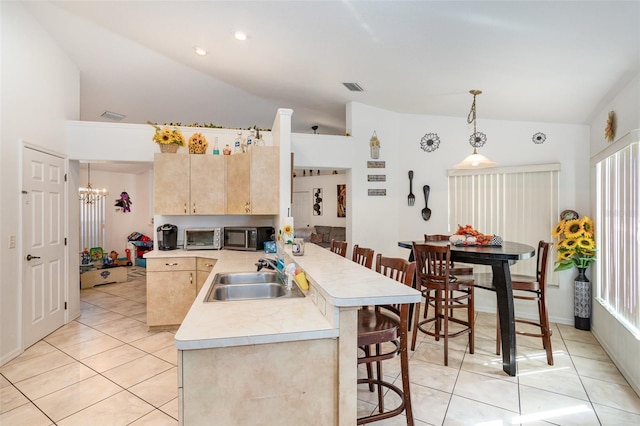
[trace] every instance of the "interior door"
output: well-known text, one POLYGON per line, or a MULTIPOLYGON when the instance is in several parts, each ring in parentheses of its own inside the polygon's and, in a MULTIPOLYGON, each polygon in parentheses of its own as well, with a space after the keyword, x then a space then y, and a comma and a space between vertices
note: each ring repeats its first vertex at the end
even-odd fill
POLYGON ((23 216, 22 235, 23 274, 22 291, 22 313, 23 347, 27 348, 64 324, 64 311, 66 266, 64 232, 64 159, 25 146, 23 150, 23 195, 22 212, 23 216))
POLYGON ((308 191, 293 191, 292 212, 292 216, 294 221, 294 225, 298 228, 302 228, 306 227, 310 225, 311 215, 311 208, 312 204, 311 197, 311 193, 308 191))

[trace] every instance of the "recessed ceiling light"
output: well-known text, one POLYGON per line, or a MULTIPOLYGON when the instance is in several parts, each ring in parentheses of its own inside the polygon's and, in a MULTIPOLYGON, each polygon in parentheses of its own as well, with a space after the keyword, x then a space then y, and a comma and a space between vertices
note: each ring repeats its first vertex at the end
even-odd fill
POLYGON ((236 31, 234 32, 234 36, 237 40, 241 41, 245 41, 247 38, 247 34, 241 31, 236 31))
POLYGON ((125 115, 113 112, 107 111, 105 111, 100 115, 104 118, 114 121, 121 121, 125 116, 125 115))
POLYGON ((364 90, 358 83, 354 82, 344 82, 342 83, 348 90, 352 91, 359 92, 365 91, 364 90))
POLYGON ((206 56, 208 52, 203 48, 201 47, 196 46, 195 48, 194 46, 194 51, 196 55, 201 56, 206 56))

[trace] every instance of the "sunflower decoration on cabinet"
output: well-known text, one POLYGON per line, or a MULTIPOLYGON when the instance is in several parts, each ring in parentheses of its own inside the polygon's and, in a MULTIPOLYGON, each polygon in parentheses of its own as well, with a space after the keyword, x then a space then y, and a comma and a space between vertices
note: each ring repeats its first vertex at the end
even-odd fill
POLYGON ((189 154, 205 154, 208 146, 208 143, 204 135, 200 133, 194 133, 189 139, 189 154))
POLYGON ((605 139, 609 142, 613 142, 615 138, 615 130, 616 124, 615 115, 614 111, 609 111, 607 119, 604 134, 605 135, 605 139))

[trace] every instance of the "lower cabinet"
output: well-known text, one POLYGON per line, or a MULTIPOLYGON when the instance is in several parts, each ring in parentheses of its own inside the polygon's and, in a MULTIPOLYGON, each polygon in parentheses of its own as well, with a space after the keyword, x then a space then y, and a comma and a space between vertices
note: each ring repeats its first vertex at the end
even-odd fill
POLYGON ((200 258, 196 258, 196 270, 197 268, 196 277, 196 294, 198 294, 202 288, 211 271, 216 263, 216 259, 202 258, 198 257, 200 258))
POLYGON ((180 325, 194 301, 197 293, 196 264, 196 258, 177 257, 179 258, 147 259, 147 325, 151 327, 180 325))

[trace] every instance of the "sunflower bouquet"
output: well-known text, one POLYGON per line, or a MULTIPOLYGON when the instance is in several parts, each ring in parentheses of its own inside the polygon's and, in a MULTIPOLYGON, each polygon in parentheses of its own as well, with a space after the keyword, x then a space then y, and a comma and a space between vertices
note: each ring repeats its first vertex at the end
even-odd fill
POLYGON ((592 220, 587 215, 580 218, 562 219, 555 227, 552 233, 553 237, 559 239, 557 246, 558 257, 555 263, 555 271, 560 271, 569 269, 575 266, 577 268, 587 268, 591 263, 596 261, 596 244, 593 238, 594 234, 594 229, 592 220))
POLYGON ((183 135, 180 129, 176 128, 172 128, 168 126, 164 126, 164 129, 151 122, 147 122, 155 128, 155 132, 152 140, 160 145, 167 145, 174 144, 180 146, 185 146, 185 140, 183 135))

